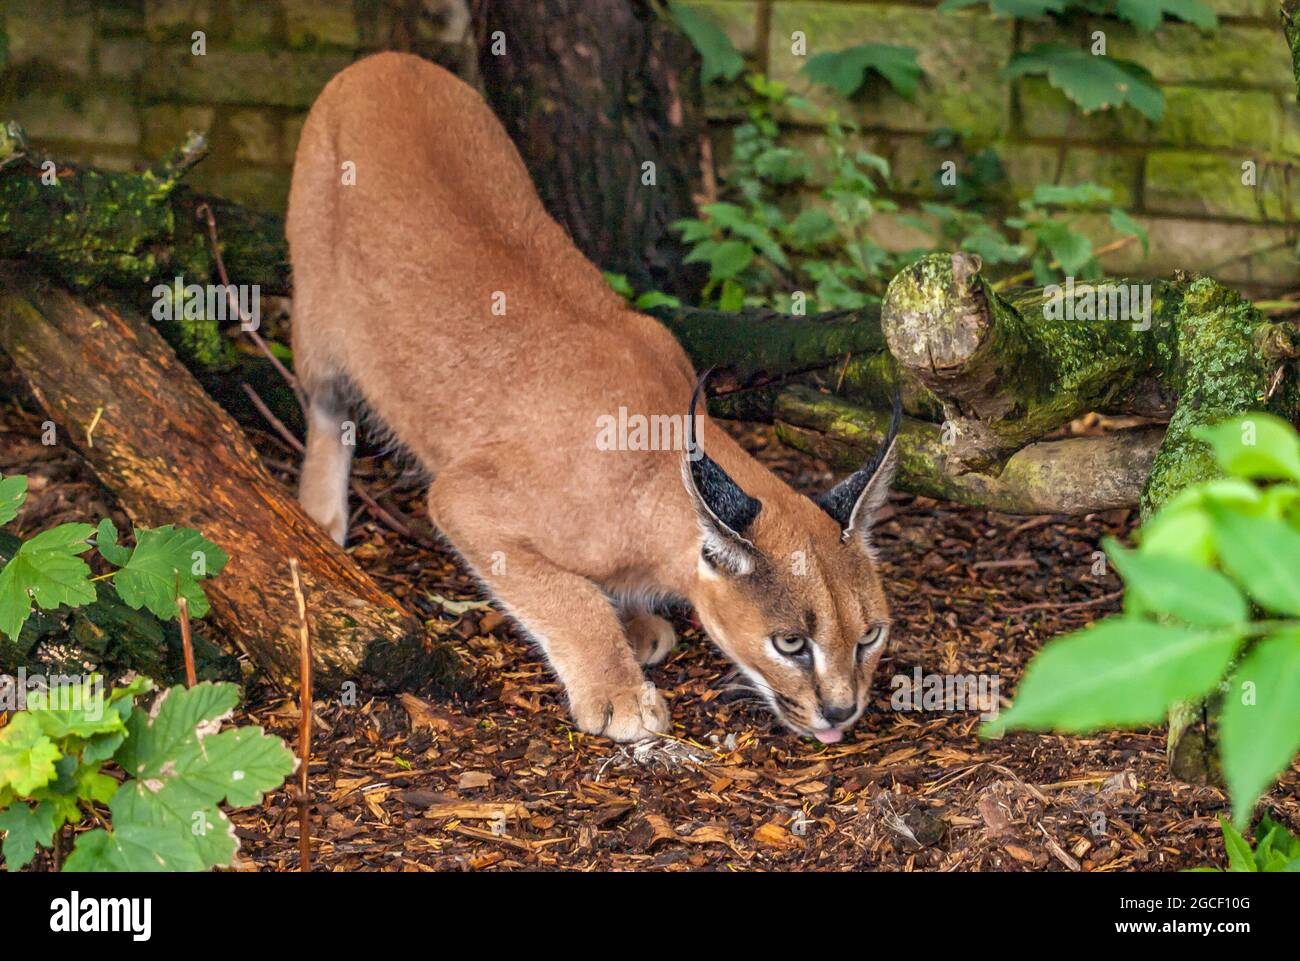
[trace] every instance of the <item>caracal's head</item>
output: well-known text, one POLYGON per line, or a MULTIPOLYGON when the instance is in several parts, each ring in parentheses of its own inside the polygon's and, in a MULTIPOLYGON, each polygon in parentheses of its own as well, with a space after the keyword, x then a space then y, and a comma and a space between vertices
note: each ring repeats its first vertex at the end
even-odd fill
MULTIPOLYGON (((690 437, 683 473, 704 534, 692 603, 704 628, 786 726, 797 732, 834 744, 859 717, 867 705, 872 677, 889 635, 890 615, 869 533, 872 519, 886 499, 895 464, 900 407, 896 397, 893 419, 882 447, 866 466, 813 500, 790 490, 765 502, 750 496, 702 451, 698 438, 690 437)), ((692 401, 690 423, 695 424, 695 406, 703 385, 703 377, 692 401)))

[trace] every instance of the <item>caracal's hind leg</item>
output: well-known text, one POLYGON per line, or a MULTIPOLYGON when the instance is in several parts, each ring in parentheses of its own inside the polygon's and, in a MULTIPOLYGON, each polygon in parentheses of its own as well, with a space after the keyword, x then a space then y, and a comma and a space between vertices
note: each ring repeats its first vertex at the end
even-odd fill
POLYGON ((309 391, 306 452, 301 472, 298 499, 307 513, 324 528, 336 543, 343 545, 347 534, 349 477, 355 442, 355 425, 348 421, 349 412, 346 394, 339 379, 331 379, 309 391))

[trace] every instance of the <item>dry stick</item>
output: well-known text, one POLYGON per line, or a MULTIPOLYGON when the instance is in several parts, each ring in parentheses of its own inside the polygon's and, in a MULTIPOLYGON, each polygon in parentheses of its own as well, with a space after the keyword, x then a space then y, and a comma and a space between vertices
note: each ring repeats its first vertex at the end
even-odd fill
POLYGON ((300 857, 299 870, 305 872, 310 869, 309 765, 311 750, 312 718, 312 682, 310 637, 298 560, 292 557, 290 565, 300 624, 300 702, 298 807, 299 821, 299 849, 300 857))
POLYGON ((1034 610, 1068 610, 1083 609, 1100 605, 1120 598, 1124 595, 1122 589, 1090 599, 1076 602, 1038 602, 1002 609, 1006 613, 1019 613, 1034 610))
MULTIPOLYGON (((349 477, 349 487, 365 504, 375 518, 402 536, 421 546, 431 549, 436 549, 436 545, 429 539, 413 531, 404 523, 381 506, 363 485, 357 479, 349 477)), ((261 415, 283 440, 293 448, 300 456, 305 454, 304 446, 273 413, 252 387, 244 382, 242 388, 261 415)))
POLYGON ((231 307, 239 318, 243 329, 258 348, 269 360, 274 368, 292 388, 305 416, 308 409, 308 404, 305 394, 296 378, 273 353, 264 339, 250 326, 251 318, 244 314, 229 280, 220 251, 216 223, 210 207, 207 203, 202 203, 196 209, 196 217, 206 220, 212 255, 231 307))
MULTIPOLYGON (((1034 274, 1032 270, 1007 277, 992 284, 993 289, 999 292, 1008 288, 1013 287, 1033 278, 1034 274)), ((1127 235, 1097 249, 1094 253, 1094 257, 1099 258, 1129 245, 1138 239, 1136 235, 1127 235)), ((1048 266, 1059 269, 1061 265, 1058 260, 1052 260, 1048 266)))
POLYGON ((192 641, 191 629, 187 599, 181 595, 179 574, 176 576, 176 597, 182 641, 186 675, 186 688, 193 688, 197 683, 196 669, 192 641))

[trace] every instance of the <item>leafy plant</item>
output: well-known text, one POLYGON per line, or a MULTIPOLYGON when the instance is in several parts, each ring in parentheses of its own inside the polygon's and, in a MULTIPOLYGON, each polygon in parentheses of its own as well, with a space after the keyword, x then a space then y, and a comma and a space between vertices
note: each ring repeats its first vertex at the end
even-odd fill
POLYGON ((911 47, 878 43, 866 43, 836 51, 825 51, 811 56, 801 72, 811 81, 829 86, 846 98, 854 95, 873 73, 882 77, 901 95, 909 99, 914 97, 923 72, 917 61, 917 50, 911 47))
MULTIPOLYGON (((1087 50, 1059 43, 1038 43, 1029 50, 1013 54, 1003 73, 1009 79, 1029 75, 1041 75, 1085 112, 1129 106, 1157 124, 1163 116, 1164 98, 1148 71, 1139 64, 1109 56, 1098 50, 1087 50)), ((1218 28, 1217 14, 1201 0, 944 0, 938 9, 950 12, 986 3, 995 15, 1021 19, 1042 19, 1050 15, 1062 18, 1108 16, 1129 22, 1142 32, 1154 31, 1166 18, 1178 19, 1208 31, 1218 28)))
MULTIPOLYGON (((194 616, 204 616, 209 607, 199 581, 220 572, 228 560, 226 553, 195 530, 171 526, 134 529, 135 548, 120 547, 114 522, 105 517, 97 527, 83 523, 64 523, 25 540, 0 571, 0 635, 16 640, 34 605, 45 610, 93 603, 96 599, 94 580, 110 579, 123 602, 135 610, 146 608, 158 618, 169 619, 177 615, 177 595, 185 597, 194 616), (94 545, 103 558, 118 569, 97 579, 82 557, 94 545)), ((27 495, 27 480, 25 476, 0 477, 0 526, 14 520, 27 495)))
POLYGON ((3 854, 10 872, 31 863, 39 847, 51 848, 56 831, 89 819, 102 823, 101 810, 106 804, 111 824, 81 832, 63 868, 70 871, 197 871, 230 864, 238 847, 232 824, 219 805, 244 806, 260 802, 264 793, 276 789, 295 768, 295 759, 279 738, 265 734, 260 727, 221 728, 239 700, 233 684, 203 682, 190 689, 177 686, 161 693, 149 710, 137 703, 153 686, 144 677, 106 693, 96 676, 29 694, 26 709, 15 713, 0 731, 0 829, 5 831, 3 854))
MULTIPOLYGON (((1265 814, 1256 826, 1255 831, 1257 842, 1253 849, 1243 836, 1221 815, 1220 821, 1229 862, 1228 872, 1300 872, 1300 839, 1291 834, 1286 828, 1265 814)), ((1192 870, 1214 872, 1220 869, 1207 867, 1192 870)))
POLYGON ((985 726, 989 734, 1013 728, 1073 732, 1161 723, 1170 707, 1221 692, 1220 756, 1237 826, 1246 824, 1256 801, 1300 749, 1300 438, 1289 424, 1267 413, 1251 413, 1200 431, 1226 477, 1190 486, 1169 501, 1136 532, 1137 548, 1131 551, 1108 539, 1104 548, 1125 582, 1124 612, 1048 643, 1029 665, 1011 708, 985 726))

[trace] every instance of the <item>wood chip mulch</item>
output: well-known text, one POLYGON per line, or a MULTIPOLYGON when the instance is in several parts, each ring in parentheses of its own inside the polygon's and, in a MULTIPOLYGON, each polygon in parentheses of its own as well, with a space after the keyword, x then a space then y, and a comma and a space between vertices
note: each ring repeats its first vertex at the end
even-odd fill
MULTIPOLYGON (((681 642, 665 663, 648 671, 673 708, 674 736, 641 748, 618 745, 574 729, 544 663, 447 551, 430 552, 379 526, 364 511, 354 520, 349 551, 378 581, 426 617, 471 668, 477 691, 453 702, 428 691, 318 701, 313 764, 313 867, 318 870, 856 870, 1161 871, 1225 863, 1217 817, 1227 806, 1223 790, 1171 780, 1165 769, 1163 729, 1072 737, 1016 733, 994 741, 980 740, 978 707, 954 712, 891 709, 892 677, 920 672, 996 676, 1005 705, 1030 656, 1049 638, 1119 609, 1115 574, 1093 575, 1093 555, 1103 534, 1125 536, 1135 519, 1127 510, 1085 518, 1013 517, 898 494, 886 509, 875 534, 896 618, 889 649, 876 675, 874 705, 842 743, 828 746, 776 729, 764 709, 734 695, 731 668, 682 611, 673 616, 681 642)), ((31 473, 33 494, 20 533, 120 510, 68 448, 41 446, 37 406, 0 375, 0 473, 31 473)), ((250 870, 297 870, 297 808, 287 788, 232 814, 242 841, 240 867, 250 870)), ((735 427, 742 442, 799 489, 815 491, 831 479, 824 465, 778 444, 767 427, 735 427)), ((419 482, 384 460, 362 458, 358 471, 386 508, 398 507, 425 533, 419 482)), ((258 723, 295 744, 298 712, 295 703, 251 687, 240 721, 258 723)), ((1300 775, 1293 767, 1266 802, 1281 821, 1300 828, 1300 775)), ((297 459, 272 434, 252 432, 274 472, 291 484, 297 459)))

